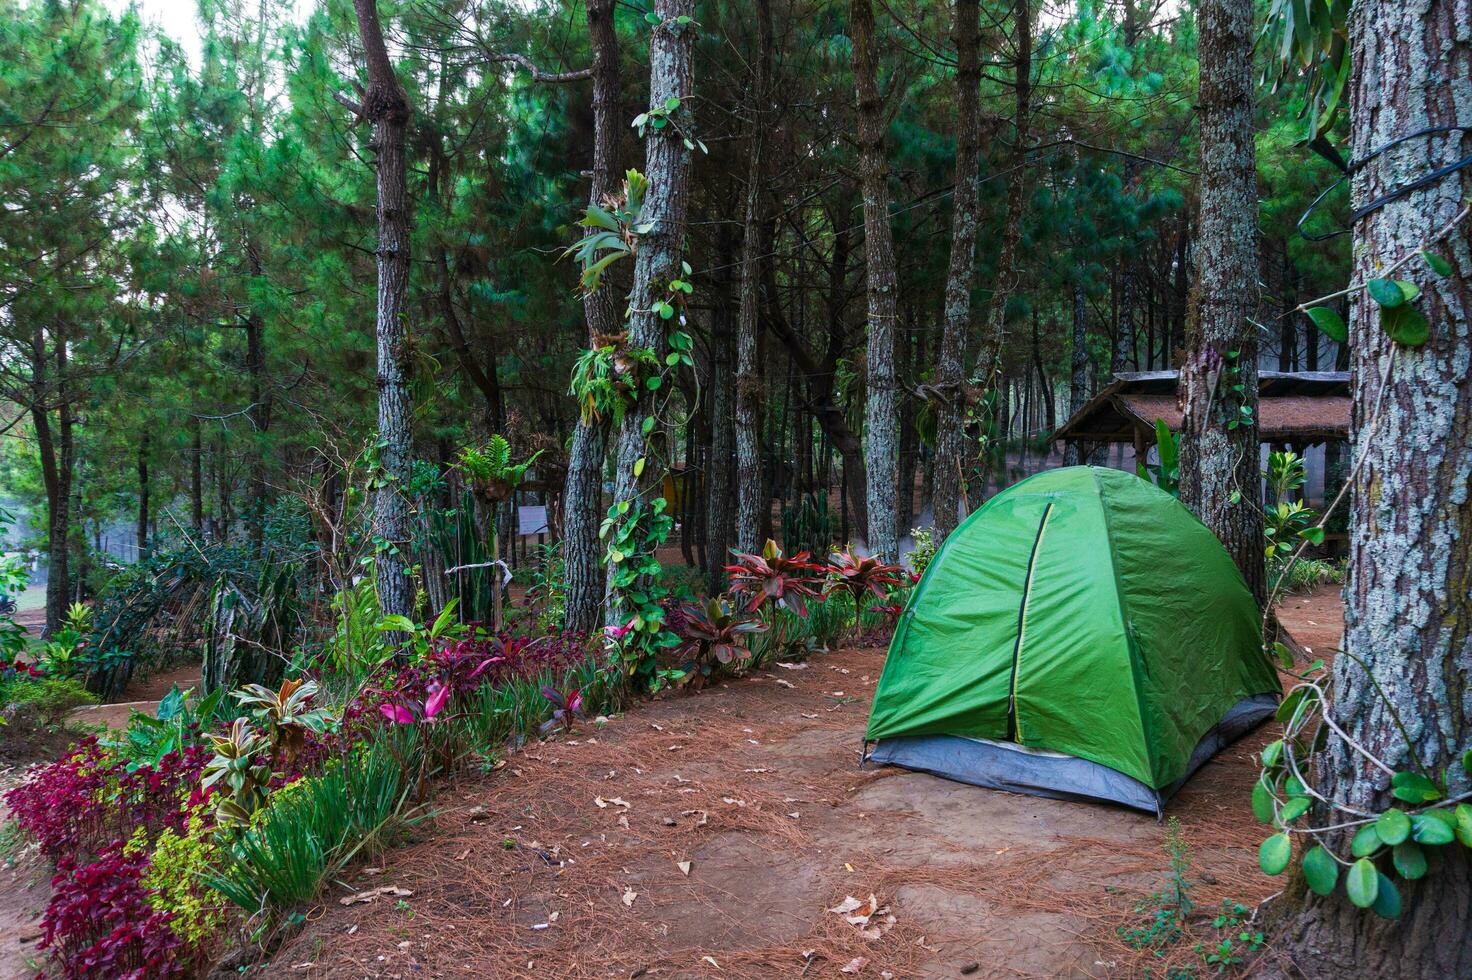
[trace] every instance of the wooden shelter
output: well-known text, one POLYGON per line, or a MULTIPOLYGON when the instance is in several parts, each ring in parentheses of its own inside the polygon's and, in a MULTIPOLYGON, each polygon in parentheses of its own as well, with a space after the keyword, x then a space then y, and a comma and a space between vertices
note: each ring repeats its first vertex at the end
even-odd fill
MULTIPOLYGON (((1155 419, 1163 419, 1173 432, 1179 431, 1183 415, 1177 392, 1179 377, 1175 371, 1121 372, 1058 429, 1054 440, 1067 442, 1132 444, 1137 459, 1144 459, 1155 438, 1155 419)), ((1259 378, 1259 426, 1262 442, 1275 446, 1303 447, 1348 438, 1351 407, 1348 372, 1290 372, 1262 371, 1259 378)))

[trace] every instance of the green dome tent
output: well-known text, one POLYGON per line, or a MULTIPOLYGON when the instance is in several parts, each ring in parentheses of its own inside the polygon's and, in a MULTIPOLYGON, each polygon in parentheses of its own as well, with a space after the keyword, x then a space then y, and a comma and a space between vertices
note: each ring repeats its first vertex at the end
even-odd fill
POLYGON ((1173 497, 1130 473, 1078 465, 1040 473, 991 498, 944 542, 916 587, 899 622, 874 699, 865 741, 878 741, 869 758, 992 788, 1060 798, 1110 801, 1158 814, 1177 787, 1216 752, 1273 713, 1281 688, 1259 642, 1260 612, 1233 561, 1212 533, 1173 497))

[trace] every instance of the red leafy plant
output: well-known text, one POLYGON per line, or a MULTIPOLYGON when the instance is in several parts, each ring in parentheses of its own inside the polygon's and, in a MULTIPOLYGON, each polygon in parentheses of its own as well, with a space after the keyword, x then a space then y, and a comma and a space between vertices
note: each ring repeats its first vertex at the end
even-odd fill
POLYGON ((720 667, 746 660, 751 654, 747 641, 750 635, 767 631, 769 627, 753 615, 739 611, 728 598, 721 596, 710 599, 703 607, 690 603, 682 607, 681 641, 672 651, 680 659, 684 673, 683 684, 699 686, 720 667))
POLYGON ((182 829, 190 802, 197 802, 199 778, 209 753, 198 745, 164 755, 156 765, 130 769, 126 761, 90 735, 58 761, 30 769, 25 780, 3 796, 14 819, 38 844, 43 854, 55 860, 88 861, 114 842, 127 839, 141 828, 150 836, 165 828, 182 829))
POLYGON ((574 689, 564 694, 549 685, 541 688, 542 695, 553 705, 554 709, 551 717, 540 726, 540 732, 545 735, 560 727, 565 731, 570 731, 575 720, 583 716, 583 699, 579 689, 574 689))
POLYGON ((144 882, 150 863, 149 855, 116 842, 108 846, 95 862, 79 866, 69 858, 60 859, 52 884, 55 891, 42 921, 42 948, 48 950, 60 976, 70 978, 107 977, 116 980, 147 980, 195 975, 200 951, 186 943, 171 926, 172 915, 155 910, 144 882))
POLYGON ((807 618, 807 599, 820 599, 826 578, 824 566, 812 561, 809 551, 799 552, 789 557, 769 538, 761 553, 736 553, 735 563, 725 567, 730 574, 732 592, 746 598, 744 608, 747 613, 756 612, 771 600, 778 609, 788 609, 801 618, 807 618))
POLYGON ((891 589, 903 583, 906 572, 900 566, 887 563, 877 557, 856 555, 851 551, 834 552, 829 558, 829 573, 831 577, 831 588, 846 590, 854 601, 856 614, 862 610, 862 602, 866 592, 881 600, 889 598, 891 589))

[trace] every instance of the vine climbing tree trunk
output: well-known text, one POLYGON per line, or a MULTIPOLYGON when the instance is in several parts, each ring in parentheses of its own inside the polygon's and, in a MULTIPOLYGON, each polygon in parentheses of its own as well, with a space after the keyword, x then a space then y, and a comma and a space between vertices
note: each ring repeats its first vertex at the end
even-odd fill
POLYGON ((736 468, 737 490, 736 549, 742 552, 757 551, 762 508, 771 506, 764 493, 760 452, 763 389, 761 380, 758 348, 762 226, 762 205, 764 129, 764 108, 772 61, 772 24, 769 0, 754 0, 758 29, 758 51, 752 69, 748 171, 746 180, 737 331, 736 416, 736 468))
MULTIPOLYGON (((1380 325, 1378 308, 1357 290, 1349 325, 1354 397, 1351 526, 1344 651, 1333 663, 1334 715, 1350 737, 1392 768, 1446 778, 1451 796, 1472 790, 1459 756, 1472 745, 1468 674, 1472 664, 1472 387, 1472 248, 1465 221, 1438 243, 1432 241, 1460 212, 1472 191, 1472 171, 1462 169, 1371 212, 1354 224, 1353 282, 1362 284, 1422 248, 1440 255, 1451 264, 1451 274, 1436 278, 1419 258, 1394 273, 1421 286, 1416 305, 1430 320, 1430 340, 1423 347, 1396 347, 1380 325)), ((1466 123, 1466 109, 1456 81, 1472 77, 1472 34, 1468 33, 1465 3, 1437 0, 1415 5, 1383 0, 1356 3, 1350 12, 1352 157, 1366 162, 1353 174, 1352 195, 1356 209, 1469 153, 1467 132, 1407 141, 1376 157, 1371 152, 1409 134, 1466 123)), ((1399 883, 1403 908, 1399 921, 1382 920, 1347 903, 1342 890, 1322 899, 1296 881, 1278 914, 1276 943, 1302 973, 1313 976, 1472 977, 1472 867, 1466 847, 1455 843, 1434 849, 1444 856, 1420 881, 1399 883)), ((1385 775, 1338 738, 1332 738, 1318 766, 1321 791, 1337 803, 1376 813, 1392 805, 1385 775)), ((1339 832, 1328 841, 1347 854, 1348 837, 1339 832)))
POLYGON ((897 298, 896 268, 889 217, 890 199, 884 143, 885 122, 882 99, 878 87, 874 20, 870 0, 850 0, 850 23, 857 102, 859 161, 865 234, 867 313, 867 340, 864 451, 867 474, 867 543, 870 553, 891 561, 898 559, 897 507, 899 414, 897 381, 895 371, 897 298))
MULTIPOLYGON (((650 108, 659 110, 673 104, 668 126, 647 128, 645 174, 649 182, 641 216, 648 230, 639 235, 630 302, 629 346, 656 350, 662 360, 666 343, 664 321, 651 306, 664 297, 668 282, 679 277, 687 212, 690 153, 681 134, 690 132, 692 116, 690 102, 693 92, 694 0, 656 0, 653 12, 660 22, 653 26, 650 47, 650 108)), ((653 397, 646 388, 638 393, 636 405, 627 411, 615 434, 615 502, 633 501, 647 489, 660 466, 649 466, 636 474, 636 462, 646 454, 643 420, 653 412, 653 397)), ((611 586, 616 567, 610 561, 605 589, 605 622, 609 625, 621 625, 611 586)))
POLYGON ((1201 158, 1198 278, 1180 383, 1184 408, 1180 456, 1180 497, 1224 543, 1260 605, 1266 598, 1257 407, 1258 391, 1256 307, 1258 267, 1257 200, 1252 112, 1253 0, 1206 0, 1197 9, 1199 35, 1201 158))
POLYGON ((367 64, 368 85, 359 108, 360 117, 371 124, 377 188, 377 309, 376 318, 379 463, 387 478, 375 494, 374 534, 379 543, 374 567, 381 610, 386 615, 412 616, 414 589, 407 562, 410 534, 408 501, 403 489, 407 484, 412 456, 410 357, 405 340, 405 304, 410 264, 410 223, 406 178, 405 137, 412 110, 387 52, 375 0, 353 0, 359 32, 367 64))
POLYGON ((972 327, 972 293, 975 277, 975 251, 978 207, 979 103, 980 66, 979 61, 978 0, 955 0, 953 35, 959 61, 956 76, 956 153, 950 257, 944 297, 944 319, 936 379, 936 447, 933 482, 935 542, 938 546, 957 526, 964 497, 965 413, 964 380, 966 348, 972 327))
MULTIPOLYGON (((602 419, 580 419, 574 432, 564 492, 563 552, 566 581, 565 629, 580 633, 592 632, 599 623, 605 581, 600 573, 598 528, 602 517, 602 473, 607 450, 607 425, 602 419)), ((617 117, 620 81, 618 41, 614 20, 615 0, 588 0, 587 21, 593 57, 592 86, 594 146, 589 202, 598 206, 616 187, 616 165, 619 125, 617 117)), ((609 290, 584 291, 584 311, 591 345, 619 331, 617 312, 609 290)))

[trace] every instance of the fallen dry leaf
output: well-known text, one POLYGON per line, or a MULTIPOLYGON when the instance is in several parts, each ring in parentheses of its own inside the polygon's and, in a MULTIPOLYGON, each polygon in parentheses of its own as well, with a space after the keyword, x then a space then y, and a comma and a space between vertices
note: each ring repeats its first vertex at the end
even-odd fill
POLYGON ((626 907, 632 907, 639 894, 631 888, 627 886, 626 887, 621 900, 626 907))
POLYGON ((855 957, 842 967, 840 972, 847 974, 859 974, 869 961, 866 957, 855 957))
POLYGON ((706 955, 702 957, 702 962, 708 962, 713 967, 717 969, 721 969, 718 963, 712 956, 706 955))
POLYGON ((401 888, 397 886, 389 885, 343 897, 338 900, 342 906, 349 906, 359 903, 369 903, 375 901, 382 895, 390 895, 400 898, 410 897, 414 894, 412 890, 401 888))

